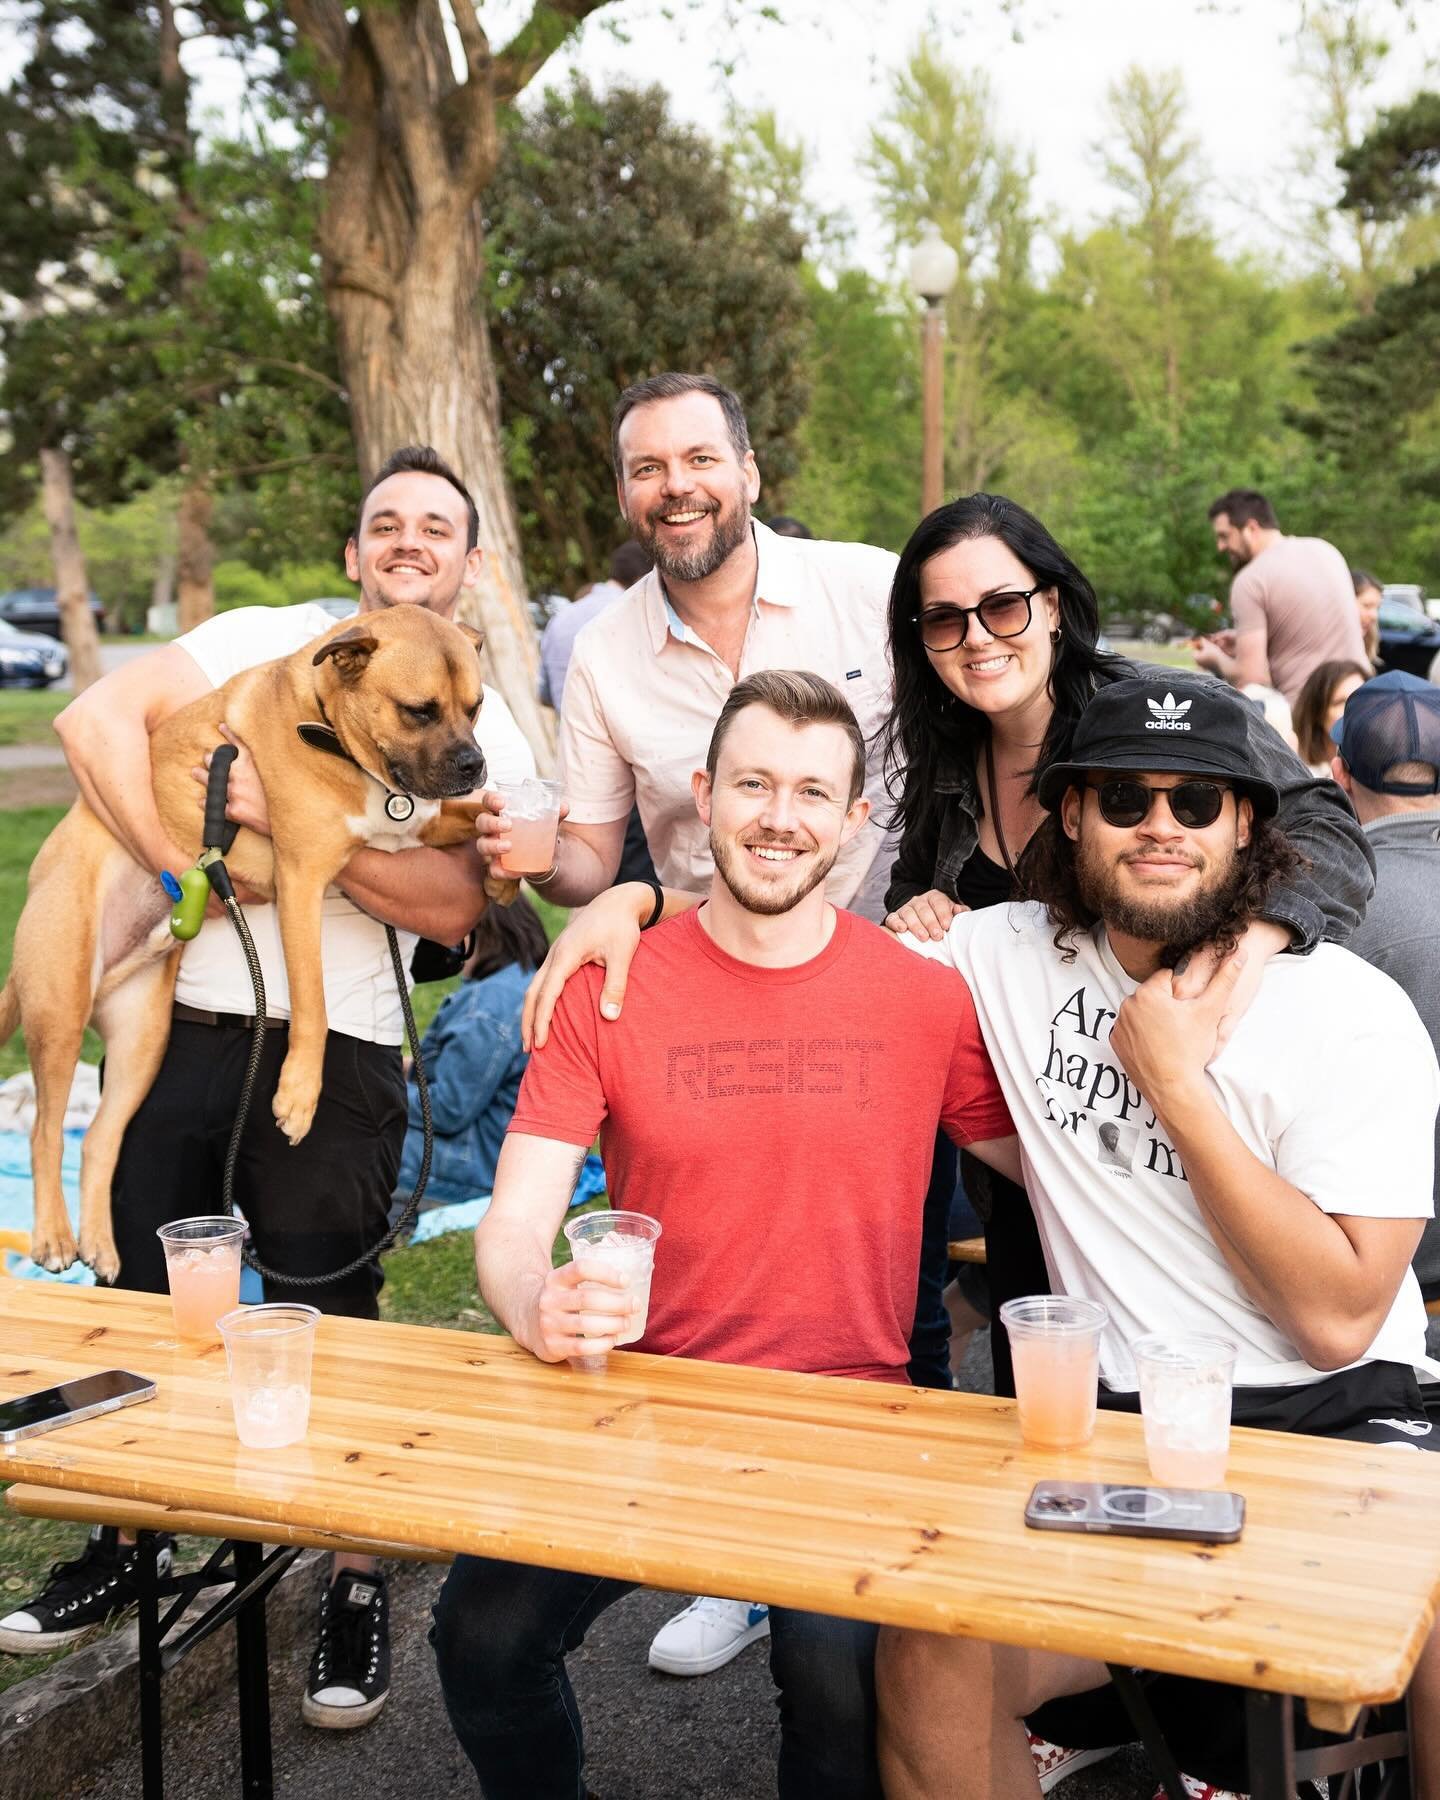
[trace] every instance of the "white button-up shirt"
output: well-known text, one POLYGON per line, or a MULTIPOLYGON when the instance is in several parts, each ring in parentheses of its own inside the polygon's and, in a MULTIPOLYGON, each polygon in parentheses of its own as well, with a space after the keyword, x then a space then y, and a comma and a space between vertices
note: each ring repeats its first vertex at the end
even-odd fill
MULTIPOLYGON (((704 763, 714 724, 735 680, 727 663, 674 613, 655 570, 583 629, 575 642, 561 713, 560 766, 571 821, 584 826, 623 820, 637 801, 656 870, 664 885, 697 892, 708 889, 713 868, 707 833, 696 812, 690 778, 704 763)), ((886 650, 886 609, 897 557, 871 545, 784 538, 752 521, 759 568, 751 617, 740 660, 739 679, 766 668, 807 670, 828 678, 851 703, 869 746, 865 791, 875 809, 886 805, 876 734, 891 707, 892 681, 886 650)), ((832 902, 848 905, 860 888, 884 836, 873 817, 840 853, 826 887, 832 902)))

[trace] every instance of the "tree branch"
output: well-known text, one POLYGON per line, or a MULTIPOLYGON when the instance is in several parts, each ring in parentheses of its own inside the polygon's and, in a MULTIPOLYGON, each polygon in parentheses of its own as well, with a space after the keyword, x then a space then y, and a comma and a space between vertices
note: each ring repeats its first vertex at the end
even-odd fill
POLYGON ((238 465, 211 472, 216 480, 223 480, 234 477, 245 477, 318 463, 331 463, 349 460, 352 453, 347 451, 316 452, 304 455, 245 465, 238 465))
POLYGON ((494 61, 494 99, 497 106, 509 104, 529 83, 548 59, 575 31, 585 18, 605 5, 608 0, 538 0, 530 17, 494 61))
POLYGON ((457 112, 462 146, 456 184, 465 195, 477 196, 498 161, 499 147, 493 79, 493 59, 488 37, 481 25, 473 0, 456 0, 451 10, 466 60, 467 80, 459 96, 464 105, 457 112))
POLYGON ((286 0, 286 9, 300 39, 317 60, 325 77, 331 82, 338 81, 343 71, 350 42, 351 29, 342 0, 286 0))

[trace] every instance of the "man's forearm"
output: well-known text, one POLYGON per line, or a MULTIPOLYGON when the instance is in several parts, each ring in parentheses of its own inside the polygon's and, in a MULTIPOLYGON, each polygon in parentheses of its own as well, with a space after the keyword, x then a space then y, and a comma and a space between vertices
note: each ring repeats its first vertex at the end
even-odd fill
POLYGON ((443 944, 459 943, 471 930, 487 905, 483 887, 484 865, 474 849, 469 844, 452 849, 417 848, 393 853, 365 848, 355 853, 337 878, 337 886, 364 911, 383 922, 443 944))
POLYGON ((535 1353, 532 1329, 539 1297, 551 1267, 548 1247, 542 1246, 529 1226, 518 1221, 486 1219, 477 1228, 475 1246, 476 1271, 480 1295, 499 1322, 521 1346, 535 1353))
POLYGON ((121 720, 103 723, 84 719, 56 725, 69 766, 84 800, 106 828, 142 867, 155 872, 165 867, 178 870, 186 860, 185 854, 169 841, 155 806, 149 737, 142 722, 121 720))
POLYGON ((582 907, 611 885, 616 871, 592 845, 562 827, 557 840, 555 874, 537 889, 549 900, 565 907, 582 907))
POLYGON ((1182 1162, 1191 1189, 1220 1252, 1251 1299, 1311 1361, 1318 1346, 1317 1327, 1348 1323, 1369 1313, 1374 1298, 1364 1291, 1361 1265, 1351 1241, 1337 1222, 1251 1152, 1208 1089, 1198 1086, 1155 1109, 1182 1162))

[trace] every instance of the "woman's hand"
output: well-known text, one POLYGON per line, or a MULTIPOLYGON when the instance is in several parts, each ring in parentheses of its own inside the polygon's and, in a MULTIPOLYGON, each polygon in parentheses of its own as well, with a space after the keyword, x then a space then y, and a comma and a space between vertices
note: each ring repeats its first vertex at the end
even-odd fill
POLYGON ((924 941, 939 941, 943 939, 950 924, 956 915, 969 909, 953 900, 941 890, 933 889, 915 897, 885 917, 884 926, 897 935, 908 933, 924 941))
MULTIPOLYGON (((1257 918, 1238 936, 1237 951, 1241 956, 1238 976, 1230 990, 1220 1021, 1213 1055, 1221 1053, 1256 995, 1270 957, 1290 947, 1292 940, 1289 929, 1273 921, 1257 918)), ((1175 972, 1173 992, 1177 1000, 1195 1000, 1207 991, 1224 961, 1213 944, 1206 943, 1193 950, 1175 972)))
POLYGON ((646 883, 625 883, 610 889, 571 916, 527 990, 521 1017, 522 1043, 527 1052, 544 1047, 556 1003, 568 979, 587 963, 596 963, 607 971, 601 998, 601 1014, 608 1019, 618 1018, 623 1004, 631 961, 639 942, 641 925, 650 916, 654 902, 653 890, 646 883))

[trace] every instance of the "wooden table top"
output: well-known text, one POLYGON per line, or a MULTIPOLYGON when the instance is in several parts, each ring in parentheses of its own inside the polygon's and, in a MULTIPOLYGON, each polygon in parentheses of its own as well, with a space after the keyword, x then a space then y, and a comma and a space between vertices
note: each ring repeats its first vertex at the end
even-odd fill
POLYGON ((1430 1627, 1440 1575, 1440 1456, 1244 1430, 1235 1432, 1228 1484, 1247 1496, 1245 1535, 1230 1547, 1034 1532, 1021 1519, 1031 1484, 1045 1476, 1141 1483, 1147 1478, 1138 1418, 1102 1414, 1091 1447, 1063 1454, 1023 1450, 1012 1403, 989 1398, 616 1352, 603 1376, 540 1363, 503 1337, 325 1317, 318 1328, 311 1427, 304 1444, 280 1451, 246 1450, 234 1436, 222 1346, 178 1344, 165 1298, 0 1280, 0 1398, 100 1368, 122 1366, 157 1380, 156 1400, 0 1449, 0 1478, 593 1572, 680 1591, 711 1593, 1075 1653, 1301 1696, 1324 1705, 1398 1697, 1430 1627))

